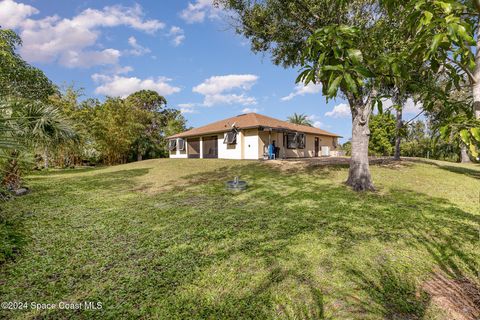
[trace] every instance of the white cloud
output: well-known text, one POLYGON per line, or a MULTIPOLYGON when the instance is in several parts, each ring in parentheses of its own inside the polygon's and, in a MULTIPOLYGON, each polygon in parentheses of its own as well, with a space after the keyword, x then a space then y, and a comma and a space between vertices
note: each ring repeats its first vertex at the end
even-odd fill
POLYGON ((130 72, 134 70, 134 68, 130 66, 125 66, 123 67, 119 65, 116 65, 110 70, 112 74, 117 74, 115 75, 121 74, 125 74, 130 72))
POLYGON ((116 65, 121 51, 111 48, 100 50, 93 48, 98 44, 98 40, 101 34, 100 29, 107 27, 127 26, 148 33, 152 33, 164 27, 164 23, 157 20, 145 20, 142 8, 138 5, 131 7, 126 7, 118 5, 105 7, 101 10, 93 9, 87 9, 70 19, 57 16, 49 16, 42 19, 32 19, 28 17, 40 12, 33 7, 22 5, 11 0, 0 1, 0 20, 3 26, 6 26, 5 20, 10 28, 18 29, 23 42, 20 52, 25 59, 31 62, 57 62, 68 67, 89 67, 95 65, 116 65))
POLYGON ((203 22, 206 19, 204 18, 215 19, 219 18, 219 14, 222 10, 219 8, 214 6, 212 0, 197 0, 193 3, 189 2, 186 8, 180 13, 180 17, 186 22, 190 24, 203 22))
POLYGON ((311 83, 305 86, 303 83, 299 83, 301 84, 297 84, 293 92, 292 92, 288 95, 281 98, 282 101, 288 101, 299 95, 302 96, 306 94, 313 94, 321 92, 323 86, 311 83))
POLYGON ((213 76, 207 79, 202 83, 194 87, 191 91, 204 95, 204 99, 203 106, 211 106, 221 104, 233 104, 235 103, 243 105, 253 105, 257 103, 256 98, 245 95, 245 92, 251 89, 258 79, 258 76, 250 74, 239 75, 233 74, 231 75, 217 76, 213 76), (239 93, 231 93, 231 91, 236 91, 239 93))
POLYGON ((97 65, 107 65, 112 64, 116 65, 121 55, 120 51, 113 49, 107 49, 100 51, 77 51, 71 50, 66 52, 59 57, 59 63, 66 66, 77 67, 89 67, 97 65))
MULTIPOLYGON (((421 102, 415 103, 413 99, 409 98, 408 98, 404 105, 403 112, 405 114, 416 114, 420 113, 423 107, 423 105, 421 102)), ((383 109, 385 110, 390 107, 393 106, 393 101, 390 99, 382 99, 383 109)))
POLYGON ((405 113, 416 114, 420 113, 423 107, 423 105, 421 102, 415 103, 413 99, 409 98, 410 99, 407 99, 406 103, 404 106, 403 112, 405 113))
POLYGON ((336 118, 346 118, 350 117, 351 113, 350 107, 346 104, 345 103, 341 103, 341 104, 334 106, 333 110, 325 113, 325 116, 336 118))
POLYGON ((172 39, 172 43, 175 47, 180 45, 185 39, 184 30, 181 28, 176 26, 172 26, 168 34, 172 39))
POLYGON ((135 37, 132 36, 128 38, 128 42, 132 49, 127 51, 127 53, 136 56, 140 56, 150 52, 152 51, 148 48, 144 47, 139 44, 138 43, 135 37))
POLYGON ((237 88, 240 88, 244 90, 249 90, 255 83, 258 79, 258 76, 250 74, 236 75, 238 74, 230 74, 232 75, 217 76, 213 76, 207 79, 202 83, 194 87, 192 91, 205 95, 212 95, 222 93, 222 92, 237 88))
POLYGON ((116 96, 125 97, 134 92, 145 89, 146 90, 153 90, 157 92, 161 95, 168 95, 181 91, 179 87, 172 86, 168 82, 172 80, 164 77, 141 79, 134 77, 127 77, 115 75, 113 76, 97 73, 92 75, 92 79, 100 85, 95 90, 95 94, 103 94, 109 96, 116 96))
POLYGON ((319 116, 312 114, 314 115, 307 116, 307 119, 313 122, 313 126, 318 128, 325 127, 324 123, 321 121, 319 116))
POLYGON ((18 27, 26 18, 39 12, 37 9, 29 5, 26 5, 21 3, 17 3, 11 0, 5 0, 0 3, 0 19, 2 28, 7 28, 9 29, 18 27))
POLYGON ((256 113, 260 110, 256 108, 251 108, 247 107, 247 108, 242 109, 242 113, 256 113))
POLYGON ((195 113, 197 112, 195 108, 196 104, 192 103, 181 103, 183 104, 178 104, 178 108, 179 106, 180 108, 181 113, 185 114, 190 113, 195 113))
POLYGON ((216 94, 214 95, 209 95, 205 96, 203 106, 209 106, 225 104, 232 104, 249 105, 253 105, 257 104, 256 98, 247 96, 243 94, 216 94))

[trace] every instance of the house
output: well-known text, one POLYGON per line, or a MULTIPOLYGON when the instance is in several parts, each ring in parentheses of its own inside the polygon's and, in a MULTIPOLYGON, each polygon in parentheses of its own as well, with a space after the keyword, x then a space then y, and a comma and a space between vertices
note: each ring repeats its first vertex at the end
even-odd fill
POLYGON ((255 113, 247 113, 219 121, 168 137, 170 158, 211 158, 234 159, 262 159, 266 157, 269 143, 275 142, 277 157, 286 158, 314 157, 336 155, 339 135, 322 130, 318 128, 294 124, 255 113))

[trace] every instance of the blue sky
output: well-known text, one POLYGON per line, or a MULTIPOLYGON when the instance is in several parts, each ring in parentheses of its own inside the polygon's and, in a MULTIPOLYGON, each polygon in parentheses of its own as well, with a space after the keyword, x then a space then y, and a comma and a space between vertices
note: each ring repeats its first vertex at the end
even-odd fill
MULTIPOLYGON (((273 65, 268 54, 252 54, 248 41, 235 33, 222 11, 212 6, 210 0, 198 0, 184 1, 173 0, 136 2, 130 1, 52 1, 40 0, 28 1, 0 0, 0 24, 5 28, 12 28, 22 36, 24 44, 20 51, 25 60, 42 69, 57 85, 73 84, 78 88, 84 88, 85 97, 104 99, 105 95, 124 96, 141 89, 153 89, 166 97, 170 107, 181 109, 190 126, 197 126, 246 112, 253 111, 284 120, 294 112, 307 114, 318 127, 342 135, 345 142, 351 137, 351 121, 347 105, 340 99, 328 101, 321 95, 319 87, 312 86, 306 87, 294 85, 298 69, 286 69, 273 65)), ((413 116, 419 108, 412 103, 407 109, 406 118, 413 116)))

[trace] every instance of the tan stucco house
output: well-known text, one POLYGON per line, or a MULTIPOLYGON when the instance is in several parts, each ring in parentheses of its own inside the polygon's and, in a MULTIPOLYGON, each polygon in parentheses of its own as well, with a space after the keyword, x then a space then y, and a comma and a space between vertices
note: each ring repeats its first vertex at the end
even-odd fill
POLYGON ((318 128, 294 124, 255 113, 247 113, 219 121, 168 137, 170 158, 210 158, 233 159, 263 159, 267 157, 267 149, 269 144, 275 141, 277 157, 285 158, 315 157, 336 155, 339 135, 322 130, 318 128))

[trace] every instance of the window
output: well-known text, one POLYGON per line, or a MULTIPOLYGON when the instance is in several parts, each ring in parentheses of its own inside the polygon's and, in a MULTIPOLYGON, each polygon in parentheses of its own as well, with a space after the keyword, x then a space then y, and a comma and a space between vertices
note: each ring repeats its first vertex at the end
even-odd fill
POLYGON ((237 134, 237 132, 233 131, 226 133, 224 139, 224 144, 236 144, 237 134))
POLYGON ((185 140, 180 138, 179 140, 178 138, 178 150, 183 151, 185 150, 185 140))
POLYGON ((169 140, 169 144, 168 147, 169 151, 175 151, 176 149, 176 145, 177 143, 176 139, 171 139, 173 140, 169 140))
POLYGON ((305 134, 301 133, 288 133, 287 136, 287 148, 290 149, 304 149, 305 145, 305 134))

